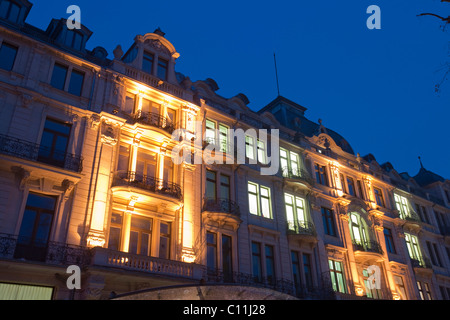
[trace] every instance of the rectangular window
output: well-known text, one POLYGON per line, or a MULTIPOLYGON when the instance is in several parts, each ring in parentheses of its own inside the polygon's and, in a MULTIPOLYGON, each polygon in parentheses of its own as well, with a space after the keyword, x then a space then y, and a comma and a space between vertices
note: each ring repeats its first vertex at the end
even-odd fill
POLYGON ((355 190, 355 183, 353 178, 349 177, 347 177, 347 182, 348 194, 352 196, 354 196, 356 195, 355 190))
POLYGON ((232 239, 231 237, 226 235, 222 235, 222 268, 224 276, 224 280, 227 281, 232 280, 233 271, 232 262, 232 239))
POLYGON ((385 207, 385 204, 382 191, 381 189, 374 187, 374 191, 376 203, 378 206, 385 207))
POLYGON ((148 185, 152 183, 156 173, 157 156, 156 153, 142 148, 139 148, 137 153, 135 178, 137 181, 148 182, 148 185))
POLYGON ((255 149, 255 138, 250 136, 247 136, 245 137, 246 141, 246 157, 253 160, 256 160, 255 149))
POLYGON ((307 228, 305 212, 305 200, 299 197, 295 197, 292 195, 285 193, 285 200, 286 216, 288 224, 288 229, 296 231, 307 228))
POLYGON ((131 227, 130 231, 129 252, 133 254, 136 254, 148 256, 150 255, 151 241, 151 235, 152 219, 144 217, 133 215, 131 217, 131 227))
POLYGON ((418 261, 421 265, 423 264, 422 259, 422 257, 417 237, 408 233, 405 233, 405 239, 407 246, 408 252, 410 256, 411 259, 418 261))
POLYGON ((391 229, 387 228, 385 228, 383 229, 385 240, 387 252, 395 254, 396 252, 394 244, 394 241, 391 229))
POLYGON ((171 223, 165 222, 161 222, 160 225, 160 236, 159 253, 159 257, 163 259, 170 259, 170 249, 171 229, 171 223))
POLYGON ((347 291, 345 283, 345 278, 344 276, 342 262, 337 261, 329 259, 329 266, 332 285, 334 291, 337 292, 346 293, 347 291))
POLYGON ((66 36, 64 44, 69 47, 70 47, 76 50, 80 50, 82 49, 82 45, 83 37, 80 33, 73 30, 67 30, 66 36))
POLYGON ((84 80, 85 74, 82 72, 76 70, 72 70, 69 85, 68 92, 74 95, 81 96, 84 80))
POLYGON ((157 77, 164 81, 167 80, 168 62, 169 61, 159 58, 158 57, 158 62, 157 77))
POLYGON ((225 199, 230 199, 230 177, 226 175, 221 174, 220 177, 220 198, 225 199))
POLYGON ((129 93, 127 93, 125 99, 124 112, 130 114, 134 113, 135 111, 135 109, 136 95, 129 93))
POLYGON ((425 282, 417 281, 417 285, 419 293, 421 300, 432 300, 432 298, 429 284, 425 282))
POLYGON ((207 232, 207 268, 211 271, 215 271, 217 268, 217 233, 207 232))
POLYGON ((306 284, 306 286, 308 289, 312 289, 313 285, 313 277, 311 263, 311 255, 309 254, 303 253, 303 267, 306 284))
POLYGON ((407 297, 405 288, 404 281, 402 277, 397 275, 394 275, 394 280, 399 293, 400 293, 400 296, 401 300, 407 300, 407 297))
POLYGON ((268 187, 262 186, 248 181, 249 212, 252 214, 261 216, 267 218, 272 218, 270 189, 268 187))
POLYGON ((20 8, 17 4, 12 1, 7 0, 3 0, 0 4, 0 17, 10 21, 10 22, 17 23, 19 19, 20 12, 20 8))
POLYGON ((46 253, 56 205, 56 197, 55 197, 31 193, 28 196, 26 205, 22 220, 14 256, 16 258, 24 258, 30 260, 41 261, 45 260, 46 253))
POLYGON ((326 167, 318 164, 315 164, 316 181, 320 184, 327 186, 329 186, 328 184, 328 180, 326 171, 326 167))
POLYGON ((300 293, 301 287, 302 287, 301 272, 299 257, 299 253, 295 251, 291 251, 291 257, 293 274, 294 284, 298 293, 300 293))
POLYGON ((442 266, 441 258, 440 257, 437 246, 435 243, 432 243, 428 241, 426 241, 427 248, 429 252, 432 264, 438 266, 442 266))
POLYGON ((225 153, 229 151, 228 144, 228 129, 230 129, 226 126, 221 124, 219 126, 219 143, 220 151, 225 153))
POLYGON ((110 229, 109 234, 108 248, 116 251, 120 251, 121 249, 121 235, 122 225, 123 221, 122 214, 117 212, 112 212, 111 219, 110 229))
POLYGON ((426 208, 424 206, 417 204, 416 203, 416 208, 417 212, 419 215, 421 220, 426 223, 429 223, 428 214, 427 216, 426 208))
POLYGON ((400 217, 401 219, 405 219, 410 216, 408 201, 405 197, 395 194, 394 193, 394 198, 396 206, 396 208, 399 212, 400 217))
POLYGON ((210 144, 216 144, 216 124, 215 122, 208 119, 207 118, 205 123, 206 125, 205 137, 205 141, 210 144))
POLYGON ((120 144, 119 147, 119 156, 118 160, 117 171, 122 172, 128 172, 129 164, 130 149, 129 148, 130 145, 126 144, 120 144))
POLYGON ((143 63, 142 70, 150 74, 153 74, 153 68, 154 56, 153 54, 148 52, 144 52, 143 59, 143 63))
POLYGON ((7 71, 11 71, 13 68, 16 58, 18 50, 18 48, 5 42, 3 42, 0 48, 0 68, 3 69, 7 71))
POLYGON ((58 121, 47 118, 45 123, 43 132, 39 148, 38 161, 53 165, 60 167, 64 167, 65 163, 65 159, 66 153, 68 146, 71 128, 71 125, 58 121))
POLYGON ((322 219, 324 227, 324 231, 326 235, 336 236, 336 231, 334 219, 333 211, 330 209, 322 207, 321 209, 322 215, 322 219))
POLYGON ((65 88, 66 79, 68 71, 68 67, 57 63, 55 63, 52 76, 51 83, 52 86, 60 90, 64 90, 65 88))
POLYGON ((275 267, 274 250, 273 246, 269 245, 265 245, 265 251, 266 271, 266 277, 269 284, 273 284, 275 281, 275 267))
POLYGON ((365 199, 365 198, 364 194, 361 180, 357 180, 357 182, 358 194, 359 198, 364 199, 365 199))
POLYGON ((262 141, 258 139, 257 142, 257 149, 258 161, 263 164, 266 164, 267 161, 266 146, 265 142, 262 141))
POLYGON ((217 184, 216 177, 216 172, 210 170, 206 170, 206 198, 208 199, 215 200, 217 199, 216 192, 216 182, 217 184))
POLYGON ((252 263, 253 277, 254 281, 258 282, 262 282, 262 270, 261 249, 261 244, 257 242, 252 242, 252 263))
POLYGON ((0 300, 42 300, 52 300, 53 292, 53 288, 49 287, 36 286, 17 284, 4 283, 0 283, 0 300))
POLYGON ((280 148, 280 166, 282 170, 282 173, 284 177, 289 177, 289 165, 288 152, 286 149, 280 148))

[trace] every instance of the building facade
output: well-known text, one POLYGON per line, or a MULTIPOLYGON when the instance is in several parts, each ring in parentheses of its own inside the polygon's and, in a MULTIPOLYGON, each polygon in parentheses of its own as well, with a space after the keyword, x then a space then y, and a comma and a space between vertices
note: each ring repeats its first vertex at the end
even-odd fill
POLYGON ((397 172, 390 163, 379 164, 373 155, 360 156, 340 134, 305 117, 306 108, 280 96, 256 113, 248 107, 249 101, 243 93, 227 99, 216 93, 219 85, 212 79, 194 81, 174 69, 179 54, 160 29, 135 37, 133 45, 125 52, 118 45, 111 60, 104 48, 85 49, 92 32, 87 27, 69 31, 64 19, 52 20, 45 31, 25 23, 32 4, 26 0, 0 0, 0 298, 81 299, 106 299, 122 296, 132 297, 135 291, 206 285, 219 296, 223 284, 260 291, 261 295, 307 299, 392 299, 413 300, 450 299, 450 181, 422 167, 415 177, 397 172), (78 266, 81 271, 81 289, 68 288, 68 266, 78 266))

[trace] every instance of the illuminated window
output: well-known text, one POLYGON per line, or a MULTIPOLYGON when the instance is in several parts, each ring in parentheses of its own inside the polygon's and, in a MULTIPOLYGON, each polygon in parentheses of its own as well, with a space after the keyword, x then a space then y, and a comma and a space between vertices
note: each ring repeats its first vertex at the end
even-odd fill
POLYGON ((394 275, 394 280, 398 291, 400 295, 401 300, 407 300, 406 290, 405 289, 404 281, 402 277, 397 275, 394 275))
POLYGON ((257 149, 258 161, 263 164, 266 164, 267 160, 266 148, 266 144, 265 142, 258 139, 257 142, 257 149))
POLYGON ((220 151, 223 152, 228 152, 228 129, 230 129, 226 126, 221 124, 219 126, 219 143, 220 151))
POLYGON ((0 68, 5 70, 10 72, 13 68, 16 58, 18 50, 18 48, 5 42, 4 41, 1 45, 0 50, 0 68))
POLYGON ((409 205, 408 200, 404 197, 397 194, 394 194, 394 198, 396 206, 396 208, 399 212, 400 217, 401 219, 405 219, 408 217, 410 217, 409 205))
POLYGON ((250 136, 246 136, 245 138, 246 144, 246 157, 253 160, 256 160, 255 151, 255 138, 250 136))
POLYGON ((136 164, 136 175, 135 179, 138 181, 146 182, 148 178, 150 180, 154 178, 156 173, 156 167, 157 163, 156 158, 156 153, 142 148, 138 148, 136 164))
POLYGON ((206 170, 206 197, 207 199, 216 200, 217 196, 216 195, 216 178, 216 172, 210 170, 206 170))
POLYGON ((149 256, 150 255, 151 243, 152 219, 150 218, 133 215, 131 217, 131 226, 129 242, 129 248, 128 252, 133 254, 137 254, 149 256))
POLYGON ((299 229, 303 229, 307 228, 306 218, 305 211, 305 199, 291 195, 285 193, 285 204, 286 214, 288 225, 289 230, 299 231, 299 229))
POLYGON ((121 247, 121 237, 123 218, 122 214, 118 212, 112 212, 111 216, 110 225, 108 248, 116 251, 120 251, 121 247))
POLYGON ((18 284, 0 283, 0 300, 51 300, 53 295, 53 288, 50 287, 34 286, 18 284))
POLYGON ((127 93, 125 98, 125 102, 124 109, 123 111, 129 114, 130 114, 134 113, 135 109, 136 99, 136 95, 129 93, 127 93))
POLYGON ((382 298, 381 294, 381 290, 372 287, 372 284, 370 284, 368 279, 370 276, 368 271, 366 270, 368 269, 363 269, 363 277, 364 283, 366 290, 366 294, 368 298, 376 299, 380 299, 382 298))
POLYGON ((417 281, 417 285, 419 293, 421 300, 433 300, 432 298, 429 284, 425 282, 417 281))
POLYGON ((417 237, 408 233, 405 233, 405 239, 410 257, 412 259, 418 261, 422 264, 422 256, 417 237))
POLYGON ((206 119, 206 123, 205 140, 206 142, 211 144, 215 144, 216 128, 216 124, 215 122, 208 119, 206 119))
POLYGON ((249 211, 251 214, 261 216, 267 218, 271 218, 272 215, 271 210, 271 202, 270 189, 267 187, 256 184, 257 183, 248 182, 249 211))
POLYGON ((366 222, 362 219, 360 215, 354 212, 353 211, 350 215, 349 225, 353 243, 359 246, 363 246, 365 248, 369 245, 367 233, 367 227, 366 222))
POLYGON ((329 266, 332 285, 334 291, 337 292, 346 293, 347 291, 345 281, 345 277, 343 271, 343 267, 342 262, 337 261, 329 259, 328 262, 329 262, 329 266))
POLYGON ((284 177, 295 176, 301 176, 300 169, 300 163, 299 156, 296 152, 289 151, 283 148, 280 148, 280 164, 282 171, 282 173, 284 177))

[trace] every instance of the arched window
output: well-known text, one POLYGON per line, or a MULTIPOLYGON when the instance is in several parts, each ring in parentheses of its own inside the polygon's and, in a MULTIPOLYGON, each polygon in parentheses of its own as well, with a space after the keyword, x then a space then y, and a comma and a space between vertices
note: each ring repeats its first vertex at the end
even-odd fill
POLYGON ((368 232, 367 225, 363 218, 357 213, 353 211, 350 215, 349 225, 352 239, 353 243, 358 246, 362 246, 364 247, 368 246, 369 242, 368 232))

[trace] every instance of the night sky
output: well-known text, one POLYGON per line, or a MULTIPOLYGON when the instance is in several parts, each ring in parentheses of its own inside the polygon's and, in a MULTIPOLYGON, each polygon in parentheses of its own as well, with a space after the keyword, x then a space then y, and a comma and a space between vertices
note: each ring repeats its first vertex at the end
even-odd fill
POLYGON ((213 78, 221 88, 216 92, 226 98, 243 92, 250 100, 249 107, 256 112, 277 97, 274 57, 276 53, 281 95, 307 108, 306 116, 312 121, 323 120, 323 125, 337 131, 346 138, 356 152, 362 155, 372 153, 380 164, 390 161, 398 172, 407 172, 413 176, 419 171, 418 155, 427 169, 450 179, 450 79, 442 84, 440 92, 435 93, 435 85, 441 82, 445 72, 444 66, 450 62, 449 52, 450 26, 443 32, 441 22, 432 16, 416 17, 419 13, 430 12, 446 17, 450 15, 450 4, 434 0, 360 0, 234 1, 163 1, 135 0, 131 1, 97 0, 30 0, 35 4, 26 22, 45 30, 52 18, 69 18, 65 8, 72 4, 78 5, 82 10, 81 22, 94 33, 87 45, 88 50, 102 45, 109 53, 109 58, 113 58, 112 52, 119 43, 126 52, 136 35, 152 32, 159 26, 181 55, 175 69, 195 81, 213 78), (381 8, 381 30, 370 30, 366 27, 367 9, 372 4, 381 8))

